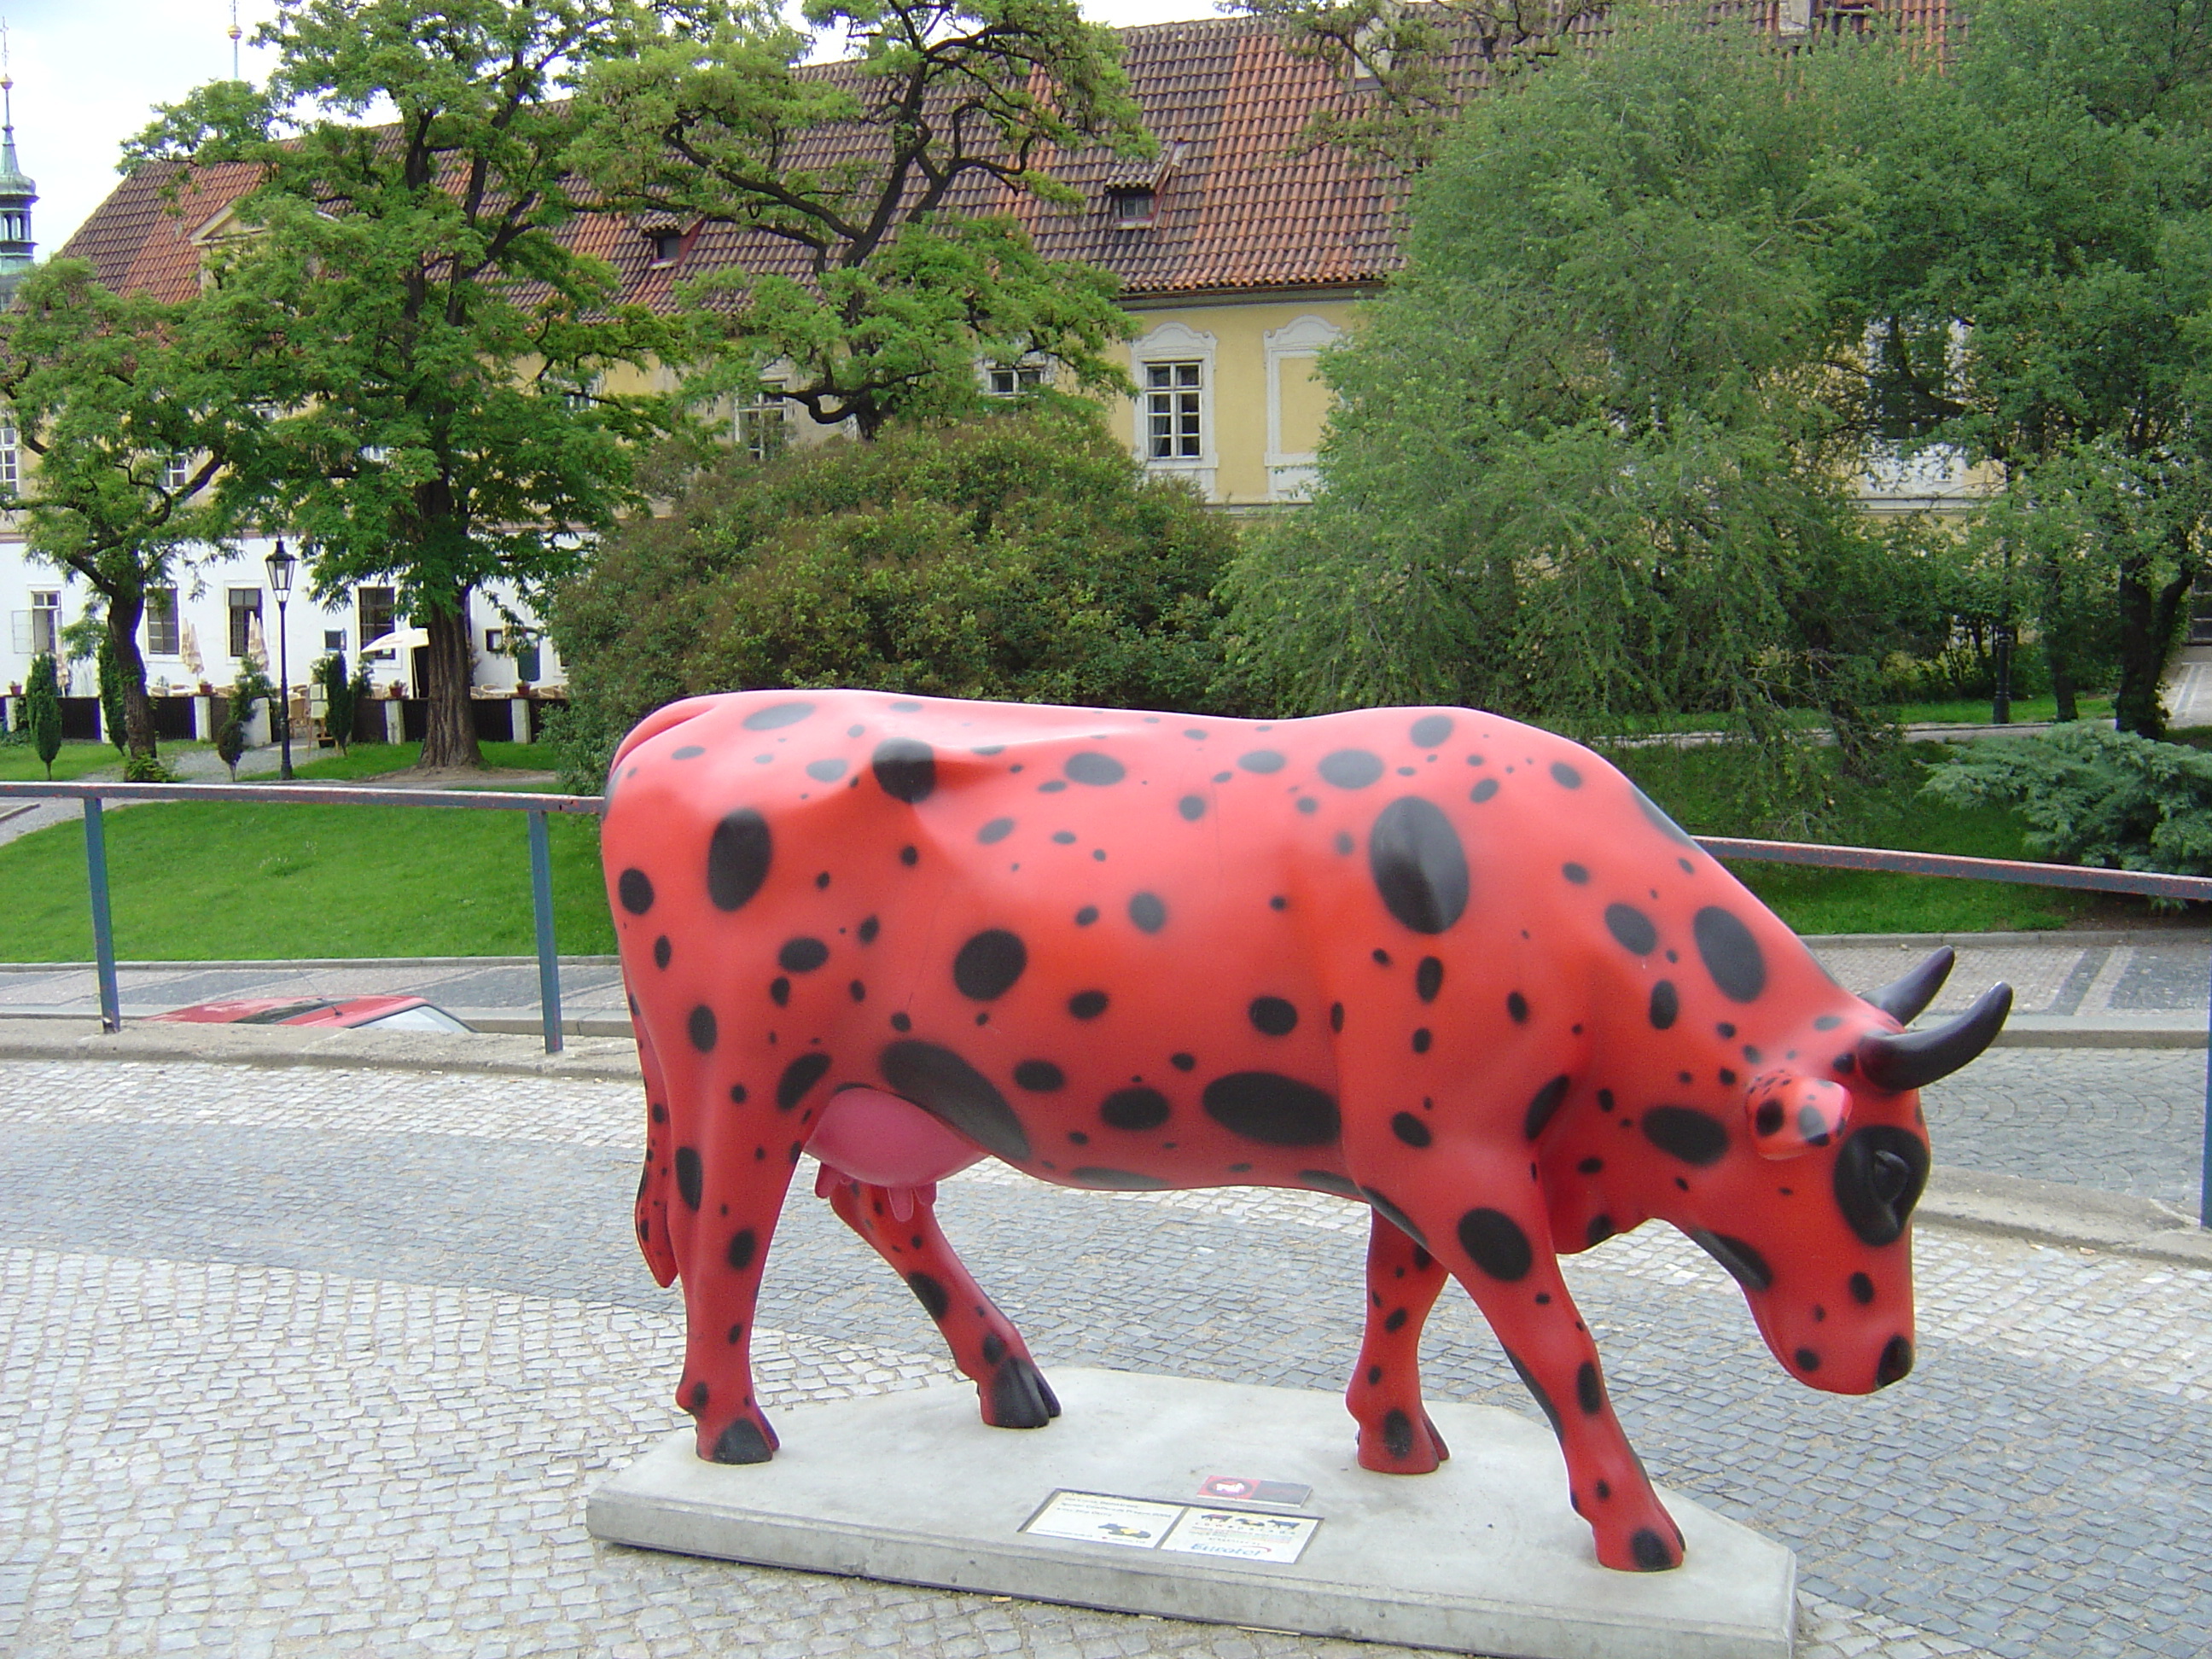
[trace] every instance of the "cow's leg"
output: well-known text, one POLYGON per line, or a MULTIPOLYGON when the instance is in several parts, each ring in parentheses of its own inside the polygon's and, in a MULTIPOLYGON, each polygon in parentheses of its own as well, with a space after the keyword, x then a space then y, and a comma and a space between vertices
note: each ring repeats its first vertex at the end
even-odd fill
POLYGON ((1358 1460, 1363 1468, 1380 1472, 1412 1474, 1432 1472, 1450 1453, 1423 1407, 1419 1377, 1419 1344, 1423 1326, 1449 1275, 1443 1264, 1378 1212, 1372 1218, 1366 1267, 1367 1309, 1364 1337, 1358 1366, 1346 1395, 1346 1406, 1359 1425, 1358 1460))
POLYGON ((977 1384, 984 1422, 994 1426, 1023 1429, 1042 1427, 1060 1413, 1059 1404, 1018 1332, 976 1285, 939 1228, 933 1212, 935 1186, 890 1188, 841 1177, 826 1165, 821 1188, 838 1215, 896 1270, 945 1335, 958 1368, 977 1384))
MULTIPOLYGON (((1679 1565, 1684 1554, 1680 1533, 1657 1498, 1606 1396, 1596 1348, 1568 1292, 1553 1248, 1542 1196, 1524 1146, 1492 1145, 1447 1129, 1408 1158, 1409 1143, 1392 1148, 1353 1143, 1367 1139, 1352 1127, 1345 1146, 1355 1176, 1377 1183, 1368 1191, 1418 1231, 1429 1249, 1471 1293, 1559 1437, 1569 1474, 1571 1502, 1593 1528, 1599 1561, 1617 1571, 1659 1571, 1679 1565)), ((1347 1127, 1360 1121, 1347 1110, 1347 1127)))

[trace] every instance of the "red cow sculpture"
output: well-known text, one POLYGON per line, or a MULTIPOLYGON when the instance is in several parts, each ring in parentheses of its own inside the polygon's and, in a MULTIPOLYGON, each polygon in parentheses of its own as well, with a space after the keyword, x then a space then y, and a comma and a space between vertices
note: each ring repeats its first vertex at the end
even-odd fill
POLYGON ((1788 1372, 1820 1389, 1863 1394, 1904 1377, 1913 1361, 1909 1219, 1929 1164, 1917 1089, 1978 1054, 2009 1011, 2002 984, 1942 1029, 1901 1034, 1938 990, 1949 953, 1865 1000, 1839 989, 1789 931, 1609 763, 1558 736, 1468 709, 1382 709, 1273 723, 829 691, 740 694, 675 703, 639 725, 614 761, 603 850, 651 1114, 635 1225, 657 1279, 684 1279, 689 1339, 679 1402, 696 1417, 701 1456, 738 1464, 768 1459, 777 1442, 754 1394, 747 1346, 769 1242, 803 1148, 821 1158, 820 1193, 904 1278, 947 1338, 991 1425, 1040 1428, 1059 1410, 1020 1335, 973 1282, 933 1218, 934 1182, 988 1154, 1059 1185, 1122 1190, 1255 1184, 1322 1190, 1370 1205, 1367 1333, 1347 1397, 1366 1468, 1419 1474, 1449 1455, 1420 1402, 1419 1334, 1448 1273, 1474 1297, 1561 1440, 1571 1496, 1608 1568, 1674 1567, 1683 1546, 1608 1405, 1595 1351, 1555 1259, 1660 1217, 1688 1232, 1740 1282, 1764 1339, 1788 1372))

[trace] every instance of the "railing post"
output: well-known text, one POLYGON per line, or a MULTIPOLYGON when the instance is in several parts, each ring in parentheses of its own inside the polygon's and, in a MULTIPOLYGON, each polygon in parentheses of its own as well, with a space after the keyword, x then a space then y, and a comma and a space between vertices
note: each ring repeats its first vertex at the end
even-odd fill
POLYGON ((545 1053, 555 1054, 562 1050, 559 974, 555 933, 547 813, 535 809, 527 813, 533 905, 539 971, 542 1024, 545 1053))
POLYGON ((97 796, 88 796, 83 802, 83 823, 97 979, 103 1032, 112 1034, 120 1031, 119 1000, 111 916, 101 804, 97 796))

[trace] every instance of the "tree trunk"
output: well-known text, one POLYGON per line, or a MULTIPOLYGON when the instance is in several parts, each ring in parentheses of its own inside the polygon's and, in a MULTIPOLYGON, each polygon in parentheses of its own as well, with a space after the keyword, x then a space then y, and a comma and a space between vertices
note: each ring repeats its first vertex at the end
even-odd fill
POLYGON ((2153 588, 2148 562, 2123 564, 2118 583, 2120 682, 2115 702, 2116 728, 2154 740, 2165 737, 2166 714, 2160 696, 2161 683, 2185 602, 2194 583, 2194 570, 2186 568, 2171 581, 2153 588))
POLYGON ((152 712, 147 690, 145 665, 137 643, 137 631, 143 615, 144 599, 143 590, 122 589, 108 596, 106 627, 111 651, 122 672, 126 755, 133 758, 155 759, 157 752, 152 712))
POLYGON ((468 603, 470 590, 464 586, 452 597, 451 609, 430 611, 422 618, 428 638, 425 737, 419 763, 425 768, 482 768, 483 762, 476 736, 470 698, 472 657, 468 603))
POLYGON ((2056 638, 2047 636, 2045 641, 2045 655, 2057 707, 2055 719, 2059 723, 2077 721, 2079 718, 2077 688, 2072 672, 2069 657, 2056 638))

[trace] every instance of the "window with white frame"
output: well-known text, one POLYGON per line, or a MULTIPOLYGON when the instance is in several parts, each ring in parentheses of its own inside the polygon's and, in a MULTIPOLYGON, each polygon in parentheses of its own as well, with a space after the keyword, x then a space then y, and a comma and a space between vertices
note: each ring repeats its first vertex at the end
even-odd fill
POLYGON ((0 409, 0 489, 11 493, 19 489, 21 481, 19 431, 12 410, 0 409))
POLYGON ((58 657, 61 653, 60 633, 61 595, 59 590, 33 590, 30 592, 29 633, 25 644, 31 654, 50 654, 58 657))
POLYGON ((792 404, 777 391, 764 387, 751 401, 740 404, 736 409, 732 434, 735 446, 752 460, 766 462, 783 454, 790 441, 792 404))
POLYGON ((182 453, 173 453, 165 459, 162 474, 162 489, 173 494, 187 486, 194 471, 191 456, 182 453))
POLYGON ((1148 457, 1153 459, 1198 459, 1204 453, 1201 423, 1202 364, 1197 362, 1152 362, 1145 365, 1148 457))
POLYGON ((174 657, 180 652, 178 590, 173 586, 147 588, 144 603, 144 621, 148 655, 159 657, 174 657))
POLYGON ((257 587, 233 587, 227 590, 228 655, 234 659, 246 657, 251 640, 252 624, 264 615, 262 589, 257 587))
POLYGON ((1041 359, 1025 359, 1012 364, 993 364, 987 370, 987 386, 989 395, 1005 398, 1019 397, 1039 390, 1052 383, 1049 365, 1041 359))

